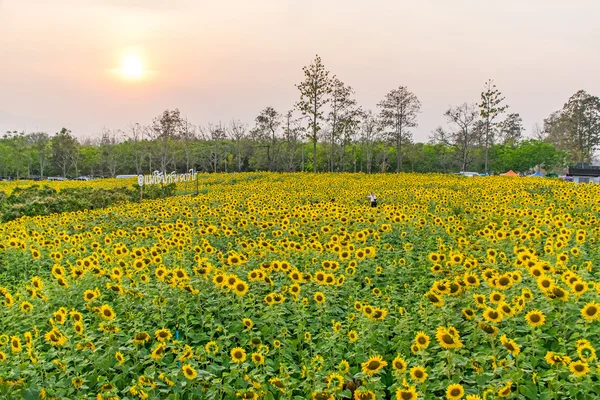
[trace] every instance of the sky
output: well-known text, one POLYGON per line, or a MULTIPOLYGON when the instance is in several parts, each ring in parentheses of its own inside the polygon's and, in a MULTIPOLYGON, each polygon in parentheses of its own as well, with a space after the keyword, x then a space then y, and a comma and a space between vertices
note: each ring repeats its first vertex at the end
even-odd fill
POLYGON ((52 134, 67 126, 80 139, 97 137, 103 128, 124 130, 133 123, 148 124, 165 109, 178 108, 193 124, 226 123, 235 118, 251 124, 260 111, 269 105, 284 113, 300 98, 296 85, 303 80, 302 67, 309 64, 318 53, 327 69, 355 90, 357 102, 365 109, 377 110, 376 104, 392 89, 406 85, 420 100, 423 108, 413 133, 415 141, 427 141, 435 127, 445 124, 444 111, 450 106, 477 102, 486 81, 492 78, 510 106, 508 111, 520 113, 527 131, 561 106, 579 89, 600 96, 600 2, 593 0, 507 0, 494 2, 477 0, 370 0, 219 0, 0 0, 0 131, 44 131, 52 134), (134 53, 146 69, 140 79, 126 79, 119 73, 123 58, 134 53))

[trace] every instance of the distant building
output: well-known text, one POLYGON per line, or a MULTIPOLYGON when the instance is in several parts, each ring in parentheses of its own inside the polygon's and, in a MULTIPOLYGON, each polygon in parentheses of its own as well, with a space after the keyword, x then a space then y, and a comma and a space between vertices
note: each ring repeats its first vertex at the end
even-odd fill
POLYGON ((572 177, 574 183, 591 183, 600 184, 600 166, 592 165, 588 165, 584 163, 580 163, 575 166, 569 166, 568 169, 567 176, 572 177))

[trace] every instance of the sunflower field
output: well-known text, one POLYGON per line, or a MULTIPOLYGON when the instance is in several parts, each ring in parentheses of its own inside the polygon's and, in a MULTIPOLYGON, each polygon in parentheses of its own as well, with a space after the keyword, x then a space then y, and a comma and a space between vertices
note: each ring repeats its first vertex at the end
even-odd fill
POLYGON ((399 399, 594 399, 600 388, 600 369, 596 349, 600 342, 600 224, 600 189, 595 185, 577 185, 553 179, 496 177, 468 178, 447 175, 279 174, 231 174, 219 184, 204 185, 198 197, 187 195, 76 212, 20 218, 0 225, 0 398, 13 399, 399 399), (372 208, 366 197, 373 190, 380 204, 372 208))

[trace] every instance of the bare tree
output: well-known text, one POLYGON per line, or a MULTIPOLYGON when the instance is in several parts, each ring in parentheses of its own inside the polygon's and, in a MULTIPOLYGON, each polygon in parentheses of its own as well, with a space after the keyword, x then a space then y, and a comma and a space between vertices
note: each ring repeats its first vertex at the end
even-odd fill
POLYGON ((247 139, 247 125, 238 120, 232 120, 226 132, 228 137, 233 141, 234 149, 235 154, 237 162, 237 171, 241 173, 242 167, 242 156, 244 149, 245 140, 247 139))
POLYGON ((452 128, 447 131, 440 127, 435 130, 432 137, 433 141, 440 142, 454 147, 460 160, 462 171, 466 171, 467 167, 472 160, 472 152, 475 146, 480 140, 477 130, 474 129, 475 125, 478 120, 478 111, 473 104, 464 103, 463 105, 449 108, 444 114, 452 128))
POLYGON ((397 172, 400 172, 402 168, 402 144, 411 140, 411 134, 409 129, 417 126, 417 114, 420 112, 421 104, 417 97, 404 86, 400 87, 389 92, 385 97, 377 106, 381 108, 380 115, 381 120, 385 127, 391 128, 387 135, 395 143, 397 155, 397 172))
POLYGON ((303 67, 305 78, 303 82, 296 86, 300 92, 300 101, 295 105, 303 115, 310 116, 308 138, 313 144, 313 172, 317 172, 317 148, 318 136, 321 129, 319 124, 323 117, 323 110, 325 106, 329 101, 329 95, 332 90, 329 75, 329 71, 327 71, 322 63, 321 58, 317 55, 312 64, 307 67, 303 67))

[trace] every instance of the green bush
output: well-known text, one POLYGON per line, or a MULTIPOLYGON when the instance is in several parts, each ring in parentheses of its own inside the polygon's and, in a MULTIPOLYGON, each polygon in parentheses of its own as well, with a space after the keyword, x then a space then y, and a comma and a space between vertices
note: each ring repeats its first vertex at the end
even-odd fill
MULTIPOLYGON (((65 189, 59 192, 47 186, 32 185, 24 188, 16 188, 8 197, 0 191, 0 221, 7 222, 25 216, 40 216, 58 213, 105 208, 120 203, 140 201, 140 190, 138 186, 107 189, 90 187, 86 188, 73 188, 65 189)), ((175 183, 162 186, 156 185, 144 187, 143 200, 149 200, 170 197, 175 195, 176 189, 175 183)))

